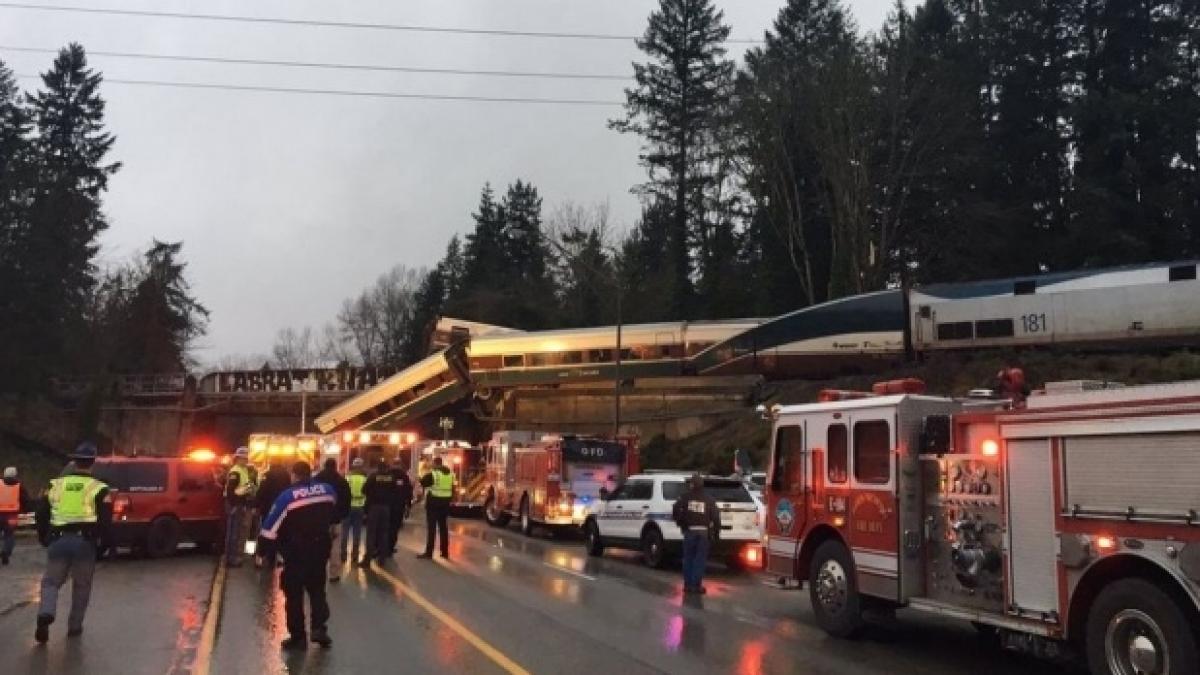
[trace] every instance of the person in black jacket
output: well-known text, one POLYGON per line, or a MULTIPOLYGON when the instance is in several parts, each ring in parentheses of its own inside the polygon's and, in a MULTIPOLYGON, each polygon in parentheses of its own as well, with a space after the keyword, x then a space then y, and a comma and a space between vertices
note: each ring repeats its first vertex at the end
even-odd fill
POLYGON ((365 506, 367 524, 366 547, 362 557, 358 564, 363 567, 368 567, 372 558, 381 563, 390 556, 389 541, 390 515, 392 503, 396 501, 397 488, 390 469, 385 460, 380 459, 364 486, 365 506))
POLYGON ((334 582, 339 581, 344 562, 341 553, 342 547, 339 541, 342 521, 349 516, 350 508, 350 487, 348 482, 337 470, 337 461, 333 458, 329 458, 324 461, 323 470, 315 476, 315 480, 332 486, 335 490, 337 502, 333 521, 331 527, 332 548, 329 556, 328 573, 329 580, 334 582))
POLYGON ((310 465, 302 461, 292 465, 291 473, 294 483, 278 496, 264 520, 261 534, 265 539, 275 542, 276 549, 285 562, 280 581, 285 600, 286 624, 290 636, 280 645, 286 649, 301 649, 306 647, 309 634, 313 642, 327 648, 333 644, 326 628, 330 613, 326 597, 326 568, 332 542, 330 531, 337 508, 336 491, 332 486, 313 479, 310 465), (307 593, 311 608, 311 634, 305 631, 304 597, 307 593))
MULTIPOLYGON (((278 496, 291 485, 292 480, 288 471, 279 460, 274 460, 260 481, 256 495, 256 506, 259 519, 265 519, 278 496)), ((256 547, 256 567, 261 568, 273 569, 276 564, 276 555, 274 543, 259 536, 256 547)))
POLYGON ((672 512, 673 519, 683 532, 683 561, 684 593, 704 594, 706 590, 703 584, 703 579, 712 538, 720 535, 720 515, 715 500, 705 492, 703 476, 697 474, 688 479, 689 489, 675 501, 672 512))
POLYGON ((406 516, 413 497, 413 486, 412 481, 402 462, 398 460, 393 466, 391 472, 396 485, 395 501, 392 503, 390 513, 389 548, 392 553, 396 553, 399 530, 403 527, 406 516))

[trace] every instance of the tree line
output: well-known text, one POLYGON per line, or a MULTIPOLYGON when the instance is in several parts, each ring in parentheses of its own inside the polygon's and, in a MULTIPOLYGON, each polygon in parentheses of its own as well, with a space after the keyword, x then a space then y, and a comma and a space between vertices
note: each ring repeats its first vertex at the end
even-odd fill
MULTIPOLYGON (((639 136, 646 182, 633 188, 642 201, 641 218, 618 238, 602 211, 567 205, 544 223, 537 188, 518 179, 500 198, 486 186, 475 209, 473 232, 451 240, 444 258, 411 287, 408 326, 396 333, 398 365, 420 357, 431 321, 440 314, 528 329, 615 323, 620 294, 622 322, 774 315, 851 294, 931 281, 955 281, 1194 256, 1200 248, 1200 6, 1190 0, 927 0, 910 11, 900 1, 880 28, 864 35, 840 0, 788 0, 763 38, 736 66, 724 46, 730 30, 713 0, 662 0, 647 21, 623 114, 609 122, 612 130, 639 136)), ((344 310, 341 334, 359 334, 344 310)))
POLYGON ((120 170, 120 164, 107 159, 115 139, 104 126, 105 103, 99 92, 103 77, 88 66, 84 49, 75 43, 61 50, 33 93, 21 92, 11 69, 0 60, 0 374, 0 394, 44 394, 55 377, 85 378, 91 383, 89 408, 95 412, 113 375, 181 371, 187 369, 189 345, 204 332, 208 311, 190 293, 181 254, 182 243, 153 241, 140 257, 102 270, 98 265, 99 237, 110 225, 100 206, 110 178, 120 170))

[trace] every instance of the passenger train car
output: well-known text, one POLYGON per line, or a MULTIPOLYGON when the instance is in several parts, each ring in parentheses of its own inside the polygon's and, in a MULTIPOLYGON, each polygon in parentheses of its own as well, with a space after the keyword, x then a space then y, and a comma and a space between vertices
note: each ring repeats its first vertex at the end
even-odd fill
MULTIPOLYGON (((801 309, 770 320, 756 319, 628 325, 621 328, 620 378, 706 375, 759 374, 769 378, 818 377, 881 367, 904 356, 906 322, 914 352, 1025 346, 1125 347, 1134 344, 1200 345, 1200 288, 1195 261, 1048 274, 989 281, 931 285, 903 292, 897 289, 849 297, 801 309)), ((322 431, 408 420, 470 393, 499 388, 610 380, 617 376, 617 329, 612 327, 527 332, 446 318, 438 321, 434 343, 452 345, 317 418, 322 431)))

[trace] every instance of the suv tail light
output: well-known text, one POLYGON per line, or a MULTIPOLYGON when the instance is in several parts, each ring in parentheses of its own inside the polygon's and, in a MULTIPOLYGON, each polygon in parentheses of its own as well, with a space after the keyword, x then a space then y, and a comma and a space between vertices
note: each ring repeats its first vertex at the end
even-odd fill
POLYGON ((117 496, 113 502, 113 515, 117 518, 124 519, 127 515, 131 505, 129 498, 124 496, 117 496))

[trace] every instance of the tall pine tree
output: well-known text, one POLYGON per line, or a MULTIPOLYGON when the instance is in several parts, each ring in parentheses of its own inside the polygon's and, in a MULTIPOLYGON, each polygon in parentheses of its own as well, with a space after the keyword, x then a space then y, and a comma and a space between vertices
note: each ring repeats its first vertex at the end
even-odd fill
POLYGON ((671 308, 676 318, 689 318, 696 312, 693 283, 693 246, 703 226, 709 194, 718 181, 716 166, 720 158, 715 136, 721 125, 734 68, 723 45, 730 32, 711 0, 660 0, 659 8, 650 15, 647 30, 637 44, 650 60, 633 64, 636 87, 626 89, 626 117, 609 122, 617 131, 642 135, 644 143, 640 159, 649 172, 649 182, 640 188, 648 200, 661 205, 669 205, 671 218, 665 258, 671 274, 671 308))

